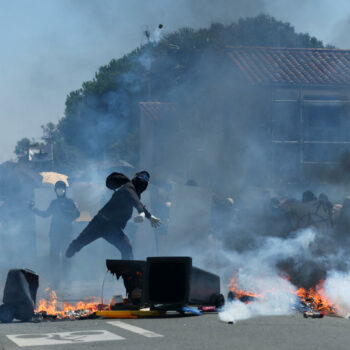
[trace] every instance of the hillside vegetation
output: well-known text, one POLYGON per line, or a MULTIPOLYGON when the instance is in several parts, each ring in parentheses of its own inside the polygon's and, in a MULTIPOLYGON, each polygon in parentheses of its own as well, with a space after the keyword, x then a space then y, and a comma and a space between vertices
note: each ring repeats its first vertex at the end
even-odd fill
MULTIPOLYGON (((157 101, 170 100, 169 92, 178 86, 180 90, 182 81, 196 69, 197 63, 206 51, 215 56, 224 55, 226 45, 322 48, 324 43, 307 34, 298 34, 290 24, 279 21, 267 15, 261 15, 256 17, 243 19, 229 25, 214 23, 209 28, 196 30, 184 28, 164 36, 157 42, 151 41, 118 59, 113 59, 106 65, 101 66, 92 80, 83 83, 81 89, 68 93, 64 115, 56 125, 51 123, 43 126, 43 140, 38 142, 27 138, 18 141, 15 151, 19 161, 27 161, 28 147, 41 142, 53 142, 55 170, 72 171, 88 161, 124 159, 137 166, 138 158, 138 101, 157 101)), ((174 95, 172 102, 177 102, 174 95)))

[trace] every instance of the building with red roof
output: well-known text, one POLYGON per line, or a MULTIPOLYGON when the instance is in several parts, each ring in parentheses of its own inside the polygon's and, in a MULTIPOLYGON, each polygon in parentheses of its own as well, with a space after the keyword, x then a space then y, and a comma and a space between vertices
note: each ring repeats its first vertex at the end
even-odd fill
MULTIPOLYGON (((244 120, 254 114, 254 123, 250 122, 255 134, 260 130, 259 139, 265 152, 264 162, 268 159, 266 166, 274 174, 279 174, 279 178, 288 182, 299 182, 313 178, 315 174, 332 167, 339 162, 341 155, 350 150, 350 50, 254 47, 227 47, 225 69, 226 78, 237 82, 232 89, 220 103, 222 107, 218 107, 217 124, 225 124, 227 139, 231 130, 237 130, 237 119, 244 120), (234 118, 236 123, 230 123, 234 118)), ((147 136, 152 134, 157 138, 156 126, 170 115, 176 115, 176 110, 182 109, 177 105, 154 102, 140 103, 141 119, 141 128, 147 136)), ((144 164, 150 164, 154 162, 160 164, 165 159, 154 155, 167 138, 162 134, 162 140, 144 143, 144 164)), ((215 83, 222 84, 214 81, 211 89, 215 90, 215 83)), ((175 129, 171 128, 168 133, 175 129)))

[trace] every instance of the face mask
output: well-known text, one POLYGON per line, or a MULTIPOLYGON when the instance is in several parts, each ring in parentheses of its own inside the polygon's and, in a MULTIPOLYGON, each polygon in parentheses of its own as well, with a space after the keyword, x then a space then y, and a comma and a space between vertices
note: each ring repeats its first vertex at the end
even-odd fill
POLYGON ((58 188, 56 191, 57 196, 61 197, 64 196, 65 192, 66 192, 65 189, 61 188, 58 188))
POLYGON ((148 182, 140 179, 139 177, 135 177, 132 181, 135 187, 137 192, 140 194, 144 191, 145 191, 148 185, 148 182))
POLYGON ((149 182, 149 178, 147 174, 146 173, 142 173, 138 175, 137 174, 137 179, 138 177, 141 181, 142 180, 146 182, 149 182))

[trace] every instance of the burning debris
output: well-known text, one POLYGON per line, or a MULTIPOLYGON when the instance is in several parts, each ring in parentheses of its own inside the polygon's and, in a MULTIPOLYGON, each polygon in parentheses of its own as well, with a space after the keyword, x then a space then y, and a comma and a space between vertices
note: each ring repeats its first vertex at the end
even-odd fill
POLYGON ((238 282, 237 278, 231 278, 229 288, 229 292, 227 297, 228 301, 239 300, 242 302, 247 303, 249 302, 258 300, 261 295, 249 291, 245 291, 241 289, 240 290, 238 286, 238 282))
MULTIPOLYGON (((250 291, 246 291, 238 287, 237 273, 235 277, 231 278, 229 286, 229 292, 227 298, 229 302, 222 311, 220 317, 222 320, 231 324, 240 319, 244 319, 262 314, 279 314, 279 308, 278 301, 275 303, 268 299, 277 292, 272 289, 257 293, 250 291), (233 311, 228 312, 230 305, 233 306, 233 311), (267 305, 268 309, 265 308, 267 305)), ((324 281, 321 281, 316 287, 307 289, 301 287, 297 289, 289 288, 283 288, 285 294, 289 294, 291 298, 295 300, 294 304, 290 304, 289 312, 301 312, 304 318, 322 318, 325 316, 339 316, 345 313, 326 296, 324 288, 324 281)))
MULTIPOLYGON (((296 310, 304 312, 309 311, 314 311, 319 312, 326 315, 332 315, 337 314, 339 307, 335 305, 329 300, 325 294, 323 286, 324 282, 325 281, 321 281, 315 288, 306 289, 302 287, 298 288, 298 290, 292 292, 294 294, 298 297, 298 300, 295 307, 296 310)), ((229 286, 228 301, 239 300, 244 303, 248 303, 256 301, 263 300, 267 298, 267 292, 258 294, 250 291, 245 291, 238 288, 238 282, 236 278, 232 278, 229 286)), ((290 290, 286 290, 286 292, 291 292, 290 290)), ((273 291, 269 291, 268 293, 274 292, 273 291)))
MULTIPOLYGON (((230 237, 230 249, 224 257, 227 266, 235 266, 240 273, 239 280, 235 274, 229 284, 228 304, 224 308, 220 318, 229 322, 261 315, 272 315, 281 314, 281 308, 287 314, 297 311, 302 313, 305 318, 321 318, 325 316, 348 317, 350 310, 349 290, 350 282, 348 254, 350 250, 348 235, 349 220, 348 199, 345 200, 343 205, 337 204, 333 205, 325 194, 321 193, 318 197, 310 191, 304 191, 301 200, 271 198, 271 204, 255 211, 250 215, 243 209, 236 212, 237 219, 232 226, 236 228, 242 226, 245 231, 236 233, 237 239, 230 237), (279 300, 284 295, 284 304, 279 300), (242 237, 242 248, 238 243, 242 237), (250 220, 253 214, 256 220, 250 220), (281 294, 276 298, 276 292, 281 294), (252 222, 253 227, 248 225, 252 222)), ((268 203, 270 196, 263 199, 268 203)))
POLYGON ((310 288, 307 290, 303 288, 299 288, 296 293, 300 300, 299 311, 304 311, 304 316, 306 312, 317 312, 323 315, 336 315, 340 311, 338 306, 333 304, 327 297, 325 294, 323 286, 325 281, 321 281, 315 288, 310 288))
POLYGON ((183 314, 200 315, 204 312, 212 312, 224 304, 224 299, 220 292, 220 280, 218 276, 192 266, 192 259, 188 257, 153 257, 143 261, 117 260, 106 260, 107 267, 110 272, 123 279, 128 298, 124 298, 120 295, 114 296, 108 305, 98 298, 92 297, 75 303, 59 300, 55 291, 48 288, 45 291, 48 297, 40 300, 36 309, 34 308, 38 283, 38 275, 28 270, 10 270, 4 294, 4 304, 0 312, 1 322, 10 322, 15 318, 24 321, 31 321, 35 322, 65 320, 81 320, 101 317, 106 318, 136 318, 141 317, 164 316, 169 311, 175 311, 183 314), (23 310, 19 308, 23 301, 27 302, 24 316, 20 315, 18 310, 23 310), (22 286, 22 295, 16 295, 13 290, 22 286), (28 296, 25 292, 31 282, 32 296, 28 296))
POLYGON ((69 302, 59 301, 56 294, 55 290, 46 289, 45 291, 49 293, 48 299, 41 299, 37 308, 35 311, 33 320, 37 322, 41 321, 56 320, 80 320, 85 319, 92 318, 96 317, 95 312, 103 310, 109 310, 110 306, 102 303, 98 298, 94 297, 87 298, 83 301, 79 301, 74 304, 69 302))

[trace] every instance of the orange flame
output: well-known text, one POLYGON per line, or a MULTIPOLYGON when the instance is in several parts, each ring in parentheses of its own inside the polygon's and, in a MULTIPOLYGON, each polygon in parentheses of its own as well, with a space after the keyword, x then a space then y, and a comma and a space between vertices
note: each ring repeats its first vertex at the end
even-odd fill
POLYGON ((307 290, 301 287, 296 291, 296 295, 300 298, 301 301, 308 305, 313 309, 327 315, 340 313, 340 308, 332 303, 326 295, 323 286, 325 281, 321 281, 315 288, 311 288, 307 290))
POLYGON ((230 279, 229 290, 233 292, 235 294, 235 298, 240 299, 244 297, 247 297, 258 298, 262 296, 260 295, 250 291, 245 291, 243 290, 238 287, 238 281, 236 277, 234 277, 230 279))
MULTIPOLYGON (((79 311, 79 316, 86 316, 92 313, 101 309, 102 308, 107 310, 108 306, 102 304, 97 297, 86 298, 85 301, 79 301, 73 305, 73 303, 59 302, 55 291, 51 290, 48 300, 46 299, 41 299, 37 308, 34 312, 41 313, 45 312, 48 315, 53 315, 59 318, 68 318, 73 317, 72 314, 73 311, 79 311)), ((45 291, 49 292, 49 287, 45 291)))
MULTIPOLYGON (((289 289, 285 291, 288 292, 293 293, 299 297, 301 302, 305 303, 306 307, 319 312, 326 315, 331 315, 340 314, 344 313, 339 306, 332 303, 325 293, 324 286, 324 281, 321 281, 315 288, 311 288, 307 289, 301 287, 296 291, 289 289)), ((250 291, 246 291, 239 288, 238 283, 237 274, 234 274, 234 277, 230 279, 229 290, 232 291, 237 299, 243 299, 248 296, 248 302, 250 302, 249 297, 256 298, 261 300, 265 299, 268 294, 274 292, 273 289, 264 291, 261 295, 250 291)), ((283 275, 282 277, 287 280, 291 280, 288 277, 283 275)))

